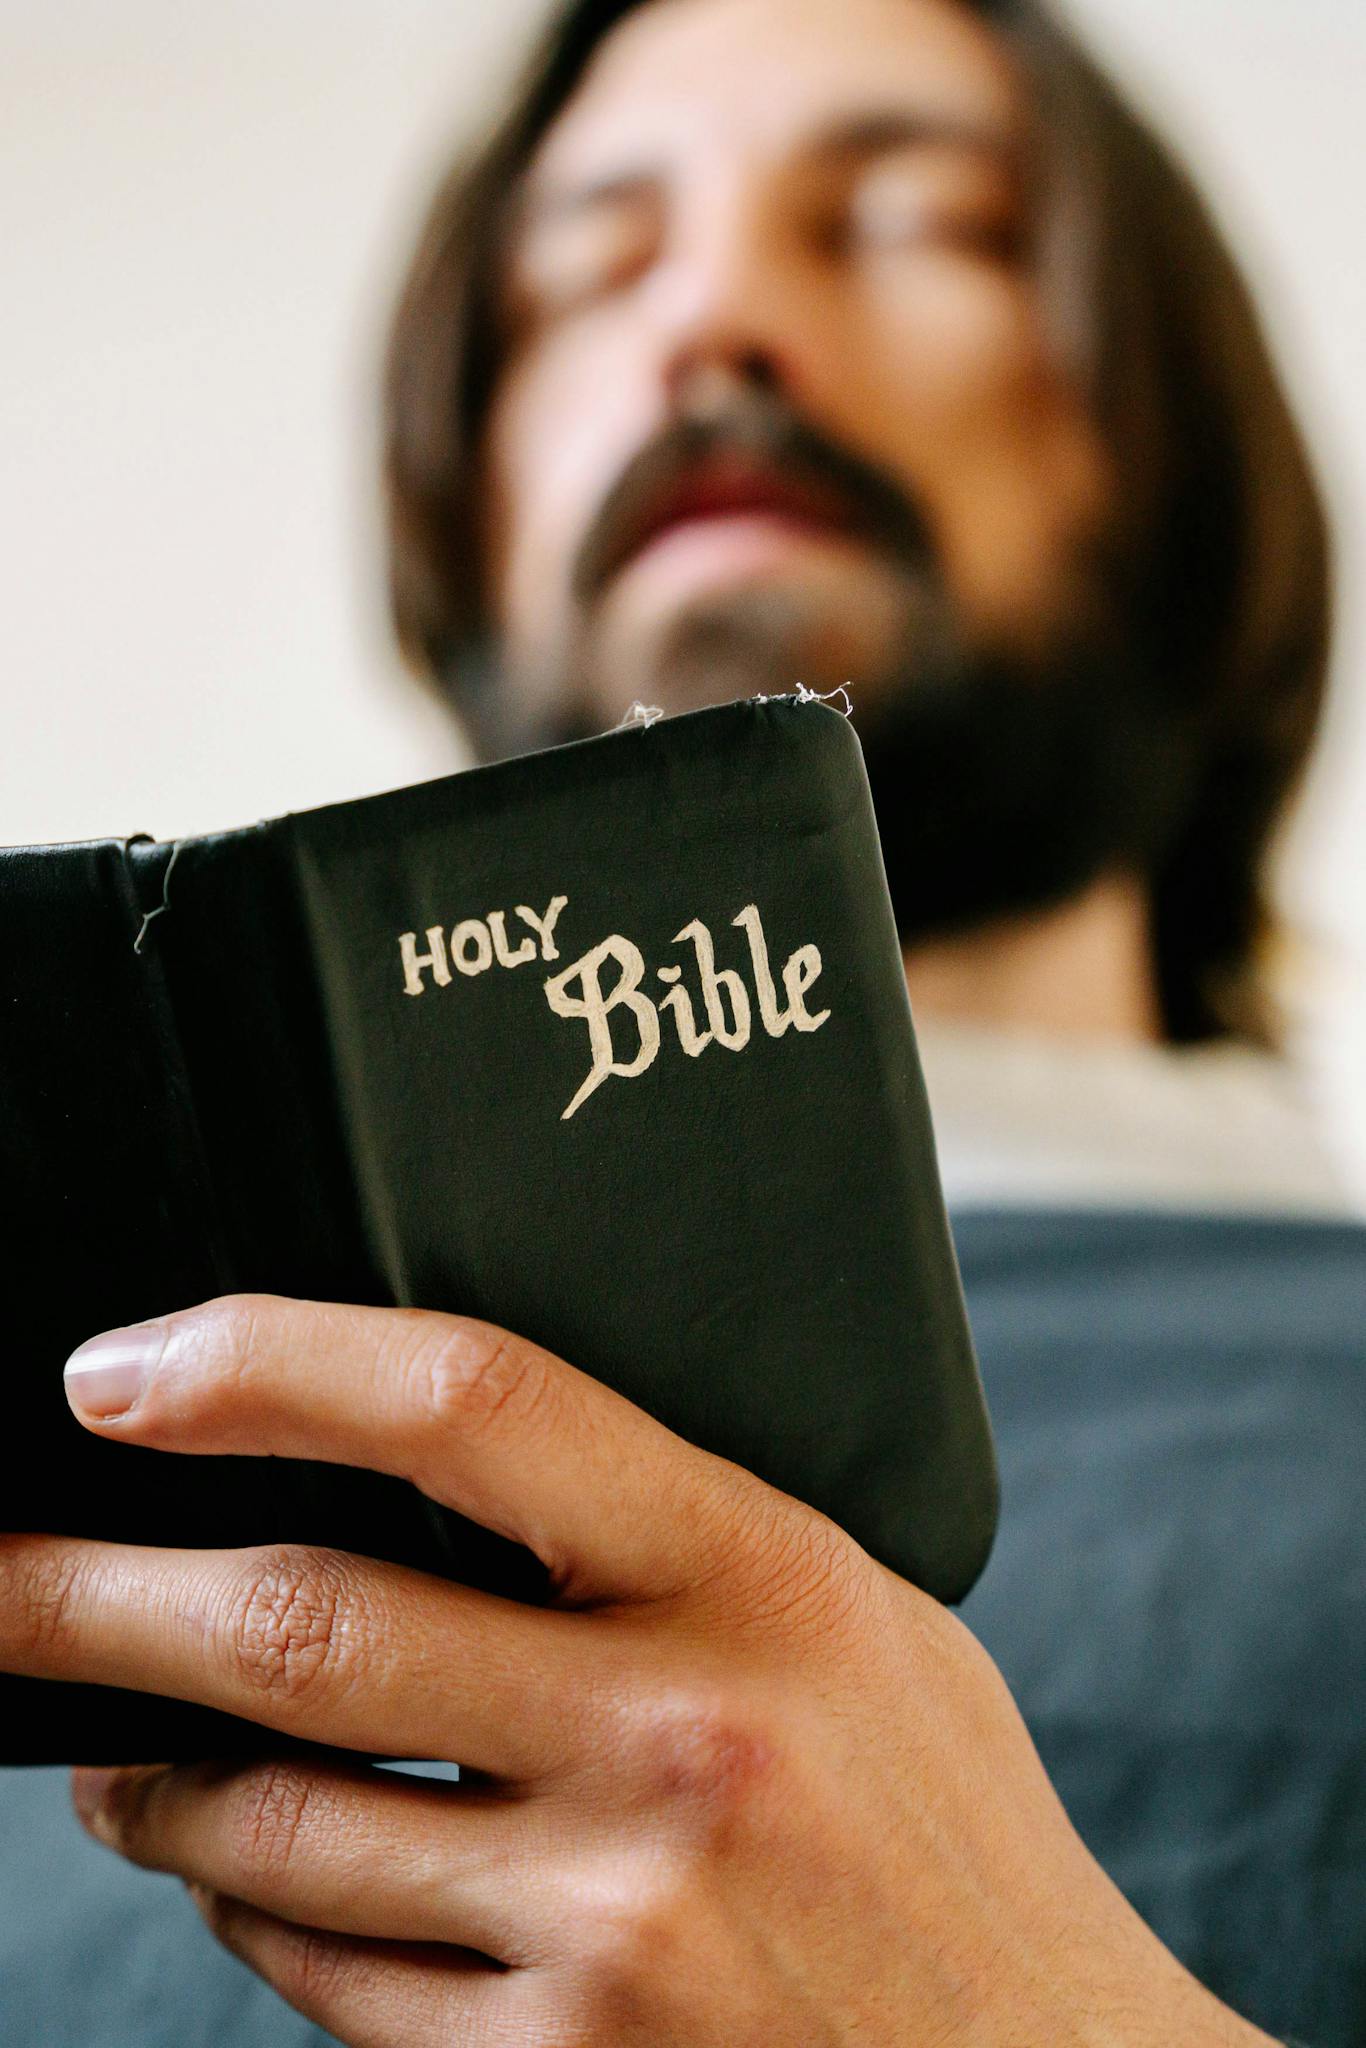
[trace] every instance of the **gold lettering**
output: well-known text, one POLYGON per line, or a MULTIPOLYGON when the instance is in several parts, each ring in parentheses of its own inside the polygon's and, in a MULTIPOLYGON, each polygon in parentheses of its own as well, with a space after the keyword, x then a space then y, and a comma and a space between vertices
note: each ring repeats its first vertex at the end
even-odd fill
POLYGON ((731 922, 746 932, 748 940, 761 1018, 766 1032, 775 1038, 783 1035, 793 1021, 791 1013, 780 1012, 760 915, 756 905, 750 903, 731 922))
POLYGON ((548 1003, 557 1016, 583 1019, 588 1023, 591 1059, 590 1072, 560 1116, 568 1120, 609 1074, 627 1078, 643 1073, 653 1062, 660 1048, 659 1016, 651 1000, 638 991, 644 972, 644 960, 637 946, 620 935, 612 935, 562 972, 543 983, 548 1003), (639 1045, 631 1060, 616 1059, 609 1013, 622 1006, 631 1008, 639 1033, 639 1045), (614 988, 605 996, 601 987, 600 969, 607 958, 615 959, 621 970, 614 988), (581 998, 568 994, 569 984, 577 979, 583 987, 581 998))
MULTIPOLYGON (((613 934, 542 984, 553 1013, 588 1024, 590 1069, 560 1116, 567 1121, 608 1077, 637 1077, 653 1064, 661 1048, 664 1011, 670 1011, 678 1044, 685 1056, 695 1059, 714 1041, 736 1052, 750 1044, 754 998, 764 1032, 776 1039, 790 1031, 815 1032, 831 1017, 830 1008, 810 1011, 806 998, 824 970, 821 953, 813 943, 796 948, 782 967, 780 996, 760 909, 749 902, 730 922, 746 935, 751 975, 717 965, 712 931, 696 918, 675 935, 673 945, 691 944, 696 958, 703 1018, 685 981, 685 965, 673 962, 653 970, 664 989, 655 1002, 642 988, 646 965, 640 949, 622 934, 613 934), (604 989, 603 970, 610 960, 618 967, 616 978, 604 989)), ((541 915, 520 903, 514 909, 529 931, 513 945, 508 932, 509 911, 499 910, 461 920, 446 932, 439 925, 425 929, 426 951, 420 951, 421 935, 412 931, 399 935, 404 993, 418 997, 427 985, 450 986, 454 973, 475 978, 493 965, 513 969, 536 959, 558 960, 555 929, 569 898, 556 894, 541 915)))
POLYGON ((447 960, 442 928, 436 925, 426 930, 429 951, 420 955, 416 949, 416 934, 412 932, 401 934, 399 942, 404 974, 404 992, 411 997, 421 995, 424 989, 422 970, 431 969, 434 983, 444 986, 449 984, 452 978, 447 960))
POLYGON ((718 1042, 733 1050, 740 1050, 749 1043, 751 1014, 748 994, 738 974, 730 969, 716 970, 713 943, 709 929, 699 920, 693 920, 673 937, 675 945, 691 938, 696 949, 708 1022, 718 1042), (729 996, 734 1021, 728 1020, 722 996, 723 988, 729 996))
POLYGON ((452 931, 450 945, 452 959, 459 972, 467 976, 475 976, 485 971, 492 963, 492 945, 488 928, 481 919, 471 919, 460 922, 452 931), (471 958, 468 949, 473 942, 474 952, 471 958))
POLYGON ((796 949, 783 968, 783 981, 790 1005, 790 1020, 798 1031, 815 1032, 832 1014, 827 1007, 813 1016, 805 1009, 804 992, 812 986, 822 971, 822 958, 818 948, 812 943, 796 949))
POLYGON ((804 991, 813 984, 822 969, 821 955, 815 945, 802 947, 792 954, 783 969, 783 981, 790 1005, 784 1012, 778 1008, 767 946, 760 913, 755 904, 745 907, 732 922, 746 931, 762 1021, 769 1036, 780 1037, 790 1028, 808 1032, 817 1029, 830 1014, 827 1009, 814 1018, 805 1010, 804 991))
POLYGON ((559 954, 553 939, 554 929, 560 915, 569 900, 566 896, 556 895, 552 899, 543 917, 539 917, 527 905, 515 905, 516 913, 540 936, 542 960, 549 961, 558 958, 559 954))
MULTIPOLYGON (((714 1033, 709 1029, 699 1033, 691 1000, 687 990, 680 986, 670 986, 667 994, 660 998, 659 1010, 671 1009, 674 1013, 675 1024, 681 1047, 687 1056, 696 1057, 712 1041, 714 1033)), ((681 968, 673 965, 657 970, 658 979, 667 984, 678 984, 681 977, 681 968)))
POLYGON ((534 959, 536 952, 536 944, 534 938, 527 936, 514 951, 509 948, 506 930, 506 917, 504 911, 496 910, 488 914, 487 922, 492 936, 494 955, 500 965, 506 968, 512 968, 534 959))

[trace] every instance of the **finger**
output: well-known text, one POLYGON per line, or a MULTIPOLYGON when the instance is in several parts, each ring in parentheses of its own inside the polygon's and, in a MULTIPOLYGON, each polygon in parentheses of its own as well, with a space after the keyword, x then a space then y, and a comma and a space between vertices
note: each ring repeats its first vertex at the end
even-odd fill
POLYGON ((203 1764, 74 1774, 73 1799, 83 1823, 95 1837, 140 1867, 175 1874, 300 1925, 361 1937, 459 1944, 505 1963, 525 1965, 550 1959, 573 1915, 567 1884, 559 1874, 546 1805, 480 1789, 423 1784, 329 1761, 290 1759, 247 1764, 203 1764))
POLYGON ((191 1887, 192 1898, 215 1937, 266 1981, 296 2010, 350 2048, 449 2048, 457 2041, 481 2048, 509 2048, 530 2038, 505 2021, 507 1974, 496 1965, 454 1949, 366 1941, 302 1928, 211 1890, 191 1887))
POLYGON ((438 1758, 508 1777, 540 1776, 568 1758, 575 1723, 564 1702, 586 1703, 612 1667, 614 1647, 582 1616, 521 1605, 392 1565, 302 1546, 203 1552, 145 1549, 48 1536, 0 1535, 0 1669, 37 1677, 101 1683, 208 1705, 309 1742, 398 1757, 438 1758))
POLYGON ((229 1296, 189 1311, 90 1340, 68 1362, 68 1391, 77 1415, 95 1429, 165 1449, 207 1453, 271 1453, 368 1467, 410 1479, 432 1498, 537 1552, 567 1601, 620 1600, 670 1593, 691 1583, 740 1493, 761 1484, 735 1466, 690 1446, 627 1400, 537 1346, 485 1323, 431 1312, 291 1302, 271 1296, 229 1296))

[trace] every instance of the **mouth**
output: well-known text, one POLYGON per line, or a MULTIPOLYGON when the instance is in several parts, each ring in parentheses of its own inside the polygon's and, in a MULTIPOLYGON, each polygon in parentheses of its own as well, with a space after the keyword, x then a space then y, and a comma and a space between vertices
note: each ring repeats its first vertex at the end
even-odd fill
POLYGON ((621 536, 605 567, 610 579, 659 543, 687 531, 721 530, 724 524, 764 527, 841 540, 859 537, 860 529, 841 493, 829 487, 733 453, 707 459, 660 487, 621 536))

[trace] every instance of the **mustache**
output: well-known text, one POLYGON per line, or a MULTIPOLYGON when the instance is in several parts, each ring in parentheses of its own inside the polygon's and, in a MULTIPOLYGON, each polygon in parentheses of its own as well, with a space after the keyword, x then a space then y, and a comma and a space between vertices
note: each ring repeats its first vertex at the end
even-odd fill
POLYGON ((571 593, 581 608, 592 604, 644 535, 655 507, 701 465, 719 456, 741 455, 792 481, 833 495, 858 535, 911 570, 938 569, 937 552, 927 513, 907 488, 872 461, 844 447, 800 416, 787 400, 756 390, 703 417, 683 415, 669 422, 638 451, 609 490, 575 554, 571 569, 571 593))

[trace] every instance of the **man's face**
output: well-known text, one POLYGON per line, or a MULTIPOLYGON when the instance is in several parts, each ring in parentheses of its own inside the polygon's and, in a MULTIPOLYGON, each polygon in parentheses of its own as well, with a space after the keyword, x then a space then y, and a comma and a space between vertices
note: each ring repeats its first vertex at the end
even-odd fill
POLYGON ((1071 633, 1087 606, 1088 545, 1104 527, 1112 486, 1099 443, 1048 334, 1028 251, 1027 118, 1022 87, 990 32, 952 0, 653 0, 611 33, 532 163, 504 263, 507 350, 484 441, 487 601, 500 651, 509 736, 523 740, 614 724, 634 697, 676 711, 742 694, 849 683, 866 744, 886 701, 963 657, 1033 666, 1071 633))

